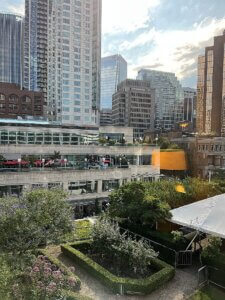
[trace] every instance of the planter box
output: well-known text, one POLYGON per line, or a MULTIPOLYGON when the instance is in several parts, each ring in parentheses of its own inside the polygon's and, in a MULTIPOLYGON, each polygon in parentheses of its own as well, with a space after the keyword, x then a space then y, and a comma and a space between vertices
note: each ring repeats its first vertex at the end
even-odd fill
POLYGON ((155 290, 168 281, 173 278, 175 273, 175 269, 171 266, 157 259, 152 259, 151 265, 158 271, 149 277, 142 279, 121 278, 116 276, 95 262, 83 253, 75 248, 83 247, 87 247, 91 245, 91 241, 83 241, 70 244, 62 245, 61 248, 63 254, 69 257, 76 263, 83 268, 89 273, 99 280, 102 284, 106 286, 110 289, 115 293, 123 294, 148 294, 155 290))

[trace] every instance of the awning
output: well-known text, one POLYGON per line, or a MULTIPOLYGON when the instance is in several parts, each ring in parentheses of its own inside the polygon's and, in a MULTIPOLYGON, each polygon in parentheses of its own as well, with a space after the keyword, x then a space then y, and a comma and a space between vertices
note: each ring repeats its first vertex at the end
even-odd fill
POLYGON ((216 196, 200 201, 175 209, 171 210, 172 217, 169 221, 173 223, 198 230, 198 231, 214 235, 225 239, 225 194, 220 195, 216 196))

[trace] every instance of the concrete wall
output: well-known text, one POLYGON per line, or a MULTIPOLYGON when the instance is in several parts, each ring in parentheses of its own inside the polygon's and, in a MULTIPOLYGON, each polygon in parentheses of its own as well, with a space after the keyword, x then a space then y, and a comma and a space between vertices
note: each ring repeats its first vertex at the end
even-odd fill
POLYGON ((54 151, 59 151, 61 155, 83 155, 87 154, 92 155, 139 155, 151 155, 153 151, 159 151, 159 147, 147 146, 100 146, 90 145, 86 146, 82 145, 78 146, 54 145, 0 145, 0 154, 4 156, 9 154, 34 155, 50 155, 54 153, 54 151))

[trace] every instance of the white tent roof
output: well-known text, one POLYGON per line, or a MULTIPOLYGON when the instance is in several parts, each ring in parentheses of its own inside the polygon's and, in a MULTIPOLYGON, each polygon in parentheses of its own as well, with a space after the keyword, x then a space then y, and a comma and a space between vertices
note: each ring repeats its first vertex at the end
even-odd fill
POLYGON ((216 196, 200 201, 175 209, 171 210, 172 215, 171 222, 177 224, 192 228, 202 232, 210 234, 223 238, 225 238, 225 194, 220 195, 216 196))

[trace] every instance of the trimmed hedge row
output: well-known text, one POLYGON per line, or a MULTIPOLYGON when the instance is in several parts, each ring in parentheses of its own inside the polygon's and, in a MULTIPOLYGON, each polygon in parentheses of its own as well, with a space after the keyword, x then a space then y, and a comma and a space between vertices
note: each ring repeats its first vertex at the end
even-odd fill
POLYGON ((76 282, 76 284, 74 288, 74 291, 78 291, 80 290, 81 282, 79 278, 72 272, 60 261, 56 258, 49 254, 48 251, 44 250, 38 250, 39 254, 46 256, 49 261, 53 264, 57 266, 66 276, 75 278, 76 282))
POLYGON ((85 296, 72 292, 65 291, 66 300, 93 300, 92 298, 85 296))
POLYGON ((173 278, 175 273, 175 269, 171 266, 157 259, 153 259, 151 263, 154 268, 158 271, 149 277, 144 279, 134 279, 117 277, 75 248, 79 247, 80 250, 83 247, 87 247, 91 245, 91 241, 81 241, 71 244, 61 245, 61 250, 63 254, 71 258, 75 262, 82 267, 92 275, 97 278, 106 286, 116 293, 133 293, 148 294, 155 290, 168 281, 173 278))

